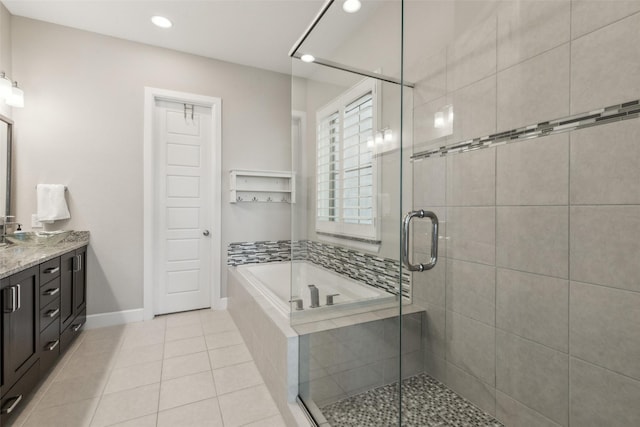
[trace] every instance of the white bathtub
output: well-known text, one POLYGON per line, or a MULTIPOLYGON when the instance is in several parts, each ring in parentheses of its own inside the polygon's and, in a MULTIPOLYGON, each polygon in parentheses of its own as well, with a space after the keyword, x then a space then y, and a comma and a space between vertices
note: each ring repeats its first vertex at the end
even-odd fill
POLYGON ((259 264, 249 264, 236 267, 237 271, 281 312, 283 316, 295 318, 307 317, 311 315, 315 317, 329 318, 365 310, 372 305, 391 303, 395 301, 395 296, 382 290, 368 286, 308 262, 302 261, 278 262, 259 264), (318 287, 320 307, 316 308, 310 308, 310 291, 308 287, 311 283, 318 287), (297 298, 302 298, 304 310, 300 311, 291 308, 296 306, 288 300, 297 298), (326 306, 326 295, 337 294, 334 298, 334 305, 326 306), (291 287, 291 276, 294 280, 295 288, 291 287))

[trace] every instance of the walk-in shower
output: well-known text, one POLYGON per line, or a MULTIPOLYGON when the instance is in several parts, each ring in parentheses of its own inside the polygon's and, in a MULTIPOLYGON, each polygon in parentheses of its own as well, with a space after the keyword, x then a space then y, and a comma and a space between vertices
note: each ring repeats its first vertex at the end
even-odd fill
MULTIPOLYGON (((298 296, 312 284, 298 266, 309 264, 376 290, 386 296, 353 312, 333 312, 323 289, 317 285, 319 309, 302 302, 306 316, 290 316, 290 325, 298 334, 298 399, 319 426, 640 426, 640 208, 640 1, 542 0, 494 0, 364 1, 357 12, 348 14, 340 0, 327 1, 292 51, 293 169, 296 175, 296 203, 292 205, 291 311, 295 313, 298 296)), ((339 307, 341 295, 332 297, 339 307)))

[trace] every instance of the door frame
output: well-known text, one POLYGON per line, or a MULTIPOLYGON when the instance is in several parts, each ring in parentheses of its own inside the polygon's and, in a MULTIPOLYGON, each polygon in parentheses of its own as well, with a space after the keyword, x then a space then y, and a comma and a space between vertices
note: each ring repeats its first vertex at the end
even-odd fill
POLYGON ((151 320, 154 316, 154 269, 153 250, 156 246, 154 204, 155 166, 153 161, 154 155, 154 111, 156 100, 167 100, 182 103, 193 104, 211 108, 212 113, 211 128, 211 194, 212 217, 211 228, 211 266, 210 279, 211 287, 210 291, 212 308, 225 308, 224 301, 220 298, 221 238, 221 166, 222 142, 221 119, 221 98, 150 87, 145 87, 144 102, 144 133, 143 156, 143 199, 144 203, 143 224, 143 320, 151 320))

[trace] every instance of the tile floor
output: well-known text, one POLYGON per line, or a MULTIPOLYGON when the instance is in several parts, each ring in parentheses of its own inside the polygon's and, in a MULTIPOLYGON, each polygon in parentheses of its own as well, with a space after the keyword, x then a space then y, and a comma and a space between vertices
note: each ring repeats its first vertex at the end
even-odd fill
MULTIPOLYGON (((402 425, 409 427, 504 427, 500 422, 448 388, 443 384, 426 374, 422 373, 402 381, 402 396, 403 408, 402 425)), ((398 397, 397 382, 364 392, 360 394, 326 406, 322 409, 322 413, 333 426, 350 427, 374 426, 381 427, 396 425, 398 418, 398 397)))
POLYGON ((279 427, 286 425, 268 391, 234 322, 226 311, 202 310, 163 316, 150 321, 84 331, 43 382, 11 425, 15 427, 80 427, 127 426, 134 427, 222 426, 226 427, 243 426, 279 427))

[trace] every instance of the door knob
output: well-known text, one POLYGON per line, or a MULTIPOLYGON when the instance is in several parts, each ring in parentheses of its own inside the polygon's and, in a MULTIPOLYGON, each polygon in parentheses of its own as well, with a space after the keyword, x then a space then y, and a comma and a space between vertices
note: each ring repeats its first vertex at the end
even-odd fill
POLYGON ((210 233, 209 230, 204 230, 203 233, 204 236, 209 236, 210 233))

